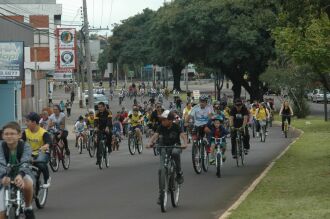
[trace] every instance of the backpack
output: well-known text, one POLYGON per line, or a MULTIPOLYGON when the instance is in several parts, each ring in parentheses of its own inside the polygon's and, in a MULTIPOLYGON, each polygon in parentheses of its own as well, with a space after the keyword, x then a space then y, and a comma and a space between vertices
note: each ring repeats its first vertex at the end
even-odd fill
MULTIPOLYGON (((17 158, 18 162, 21 162, 21 160, 24 150, 24 145, 25 145, 24 141, 20 140, 18 143, 17 150, 17 158)), ((5 141, 4 143, 3 141, 2 146, 2 147, 6 161, 7 164, 9 161, 9 149, 5 141)))

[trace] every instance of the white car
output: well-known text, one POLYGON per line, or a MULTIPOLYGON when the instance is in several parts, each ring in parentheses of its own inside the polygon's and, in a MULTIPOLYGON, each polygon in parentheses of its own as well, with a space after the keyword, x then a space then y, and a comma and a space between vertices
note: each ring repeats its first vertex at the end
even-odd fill
MULTIPOLYGON (((324 100, 324 91, 323 91, 320 89, 316 89, 313 91, 312 100, 312 101, 317 103, 325 101, 324 100)), ((330 93, 328 92, 327 91, 326 98, 327 96, 327 100, 329 103, 330 99, 330 93)))
MULTIPOLYGON (((94 109, 97 110, 98 104, 98 103, 103 102, 104 102, 107 108, 109 108, 109 102, 108 97, 102 94, 94 94, 96 93, 93 94, 94 100, 94 109)), ((88 95, 89 94, 85 95, 85 100, 87 106, 88 104, 88 95)))

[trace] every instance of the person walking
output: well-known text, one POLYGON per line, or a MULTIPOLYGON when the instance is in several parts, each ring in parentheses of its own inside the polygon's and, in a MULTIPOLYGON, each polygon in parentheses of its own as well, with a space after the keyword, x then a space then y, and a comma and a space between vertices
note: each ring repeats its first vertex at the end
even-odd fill
POLYGON ((61 100, 59 104, 60 110, 60 112, 64 112, 65 108, 65 105, 63 100, 61 100))
POLYGON ((75 96, 74 90, 75 89, 72 89, 71 94, 71 98, 70 99, 73 104, 75 96))
POLYGON ((67 115, 69 118, 71 114, 72 102, 69 100, 68 99, 65 105, 65 107, 67 111, 67 115))

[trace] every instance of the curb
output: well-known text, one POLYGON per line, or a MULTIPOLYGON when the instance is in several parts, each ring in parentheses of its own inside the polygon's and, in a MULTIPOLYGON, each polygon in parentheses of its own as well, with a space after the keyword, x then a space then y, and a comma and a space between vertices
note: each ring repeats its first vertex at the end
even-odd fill
POLYGON ((265 169, 252 183, 242 194, 219 218, 220 219, 227 219, 231 215, 233 210, 237 209, 241 204, 248 196, 251 192, 253 192, 256 187, 267 174, 272 168, 276 162, 278 160, 290 149, 292 145, 296 143, 301 137, 304 133, 302 130, 294 128, 293 130, 296 130, 300 132, 300 135, 292 142, 275 158, 273 160, 265 169))

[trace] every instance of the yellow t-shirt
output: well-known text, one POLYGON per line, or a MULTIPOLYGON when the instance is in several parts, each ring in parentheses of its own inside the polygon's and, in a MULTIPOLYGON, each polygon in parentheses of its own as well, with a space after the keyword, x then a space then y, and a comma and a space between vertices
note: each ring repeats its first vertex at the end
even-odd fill
POLYGON ((31 132, 31 130, 27 129, 25 130, 26 140, 30 145, 32 150, 32 154, 34 155, 38 155, 38 152, 41 147, 45 144, 43 138, 44 133, 48 132, 44 129, 42 128, 38 128, 40 129, 35 133, 31 132))
POLYGON ((138 115, 134 115, 134 114, 129 115, 130 121, 130 125, 133 127, 140 125, 141 125, 140 119, 143 117, 142 114, 139 113, 138 115))
POLYGON ((229 119, 230 115, 230 110, 227 106, 224 111, 224 115, 226 119, 229 119))
POLYGON ((190 114, 192 110, 192 106, 189 110, 186 106, 183 111, 183 115, 185 120, 187 120, 187 118, 190 114))
POLYGON ((259 120, 266 120, 267 118, 267 113, 265 108, 261 109, 262 108, 259 108, 256 115, 256 119, 259 120))
POLYGON ((87 119, 88 121, 88 125, 92 126, 93 128, 94 126, 95 117, 93 118, 90 117, 90 115, 87 119))
POLYGON ((253 117, 257 117, 256 116, 257 109, 252 109, 254 108, 250 109, 250 112, 253 117))

